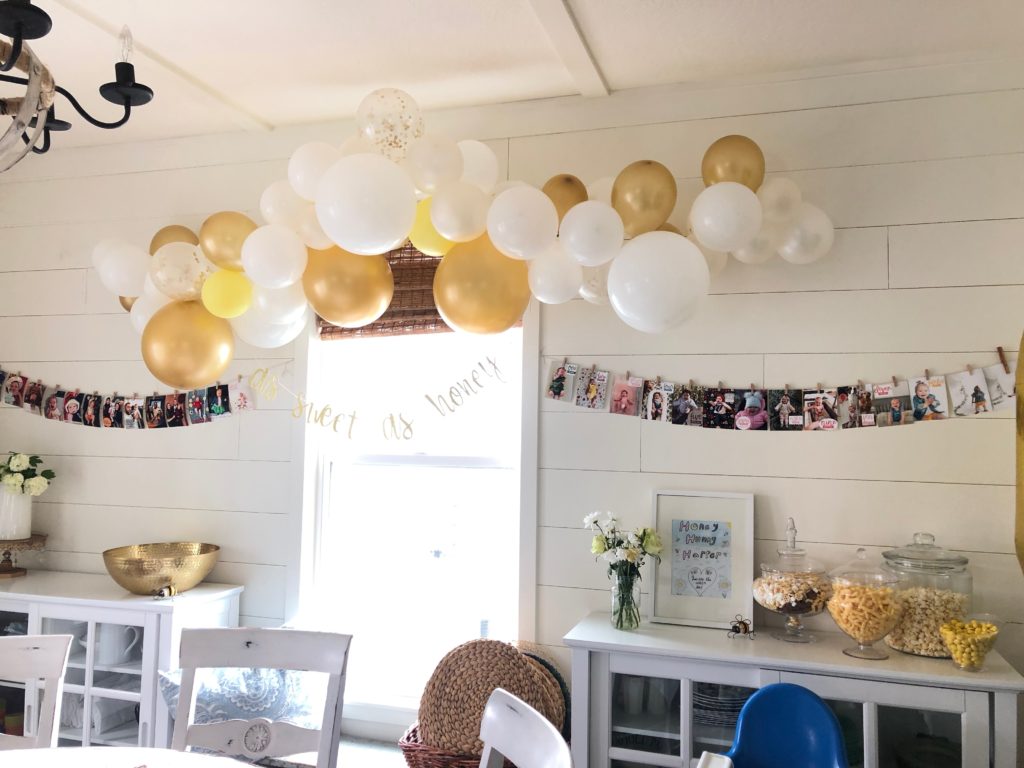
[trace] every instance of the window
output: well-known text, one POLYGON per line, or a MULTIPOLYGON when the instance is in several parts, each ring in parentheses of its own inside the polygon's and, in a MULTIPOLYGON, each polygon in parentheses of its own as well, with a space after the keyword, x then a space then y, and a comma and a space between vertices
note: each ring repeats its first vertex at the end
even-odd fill
POLYGON ((346 688, 346 704, 367 704, 415 710, 426 681, 443 654, 460 643, 482 636, 508 640, 517 638, 518 619, 522 332, 516 328, 502 335, 482 337, 456 333, 351 339, 320 345, 322 398, 336 411, 356 412, 350 439, 346 427, 321 429, 321 486, 315 568, 315 615, 321 624, 354 634, 346 688))

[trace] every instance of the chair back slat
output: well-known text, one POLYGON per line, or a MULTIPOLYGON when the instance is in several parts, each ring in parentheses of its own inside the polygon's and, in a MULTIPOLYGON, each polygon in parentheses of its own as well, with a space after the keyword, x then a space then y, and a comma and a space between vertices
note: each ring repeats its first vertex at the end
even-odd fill
POLYGON ((0 636, 0 679, 13 682, 28 683, 42 683, 37 716, 32 712, 32 702, 26 698, 26 728, 33 730, 34 736, 16 736, 0 733, 0 750, 31 748, 54 747, 57 743, 57 729, 55 725, 58 721, 63 692, 64 681, 71 644, 74 638, 70 635, 0 636), (37 717, 35 724, 28 721, 37 717))
POLYGON ((336 672, 342 668, 347 658, 350 636, 332 633, 279 629, 255 629, 251 628, 221 629, 184 630, 178 664, 183 668, 244 668, 255 667, 301 671, 336 672), (184 635, 191 632, 201 632, 202 642, 186 642, 184 635))
POLYGON ((275 722, 265 718, 254 718, 249 720, 235 719, 213 723, 193 724, 188 727, 188 745, 214 751, 234 757, 244 757, 251 760, 267 757, 282 757, 302 753, 319 751, 321 730, 304 728, 287 722, 275 722))
POLYGON ((492 693, 487 702, 481 723, 480 737, 485 745, 479 768, 502 768, 506 758, 519 768, 572 768, 572 761, 569 747, 556 727, 538 711, 517 697, 499 687, 492 693))

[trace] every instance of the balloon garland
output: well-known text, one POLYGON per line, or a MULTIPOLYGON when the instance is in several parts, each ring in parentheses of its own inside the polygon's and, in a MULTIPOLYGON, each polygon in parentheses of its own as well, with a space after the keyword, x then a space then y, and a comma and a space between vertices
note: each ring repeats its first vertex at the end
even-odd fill
POLYGON ((786 178, 765 179, 764 153, 751 138, 734 135, 719 139, 707 149, 700 168, 706 187, 691 206, 688 236, 667 222, 678 200, 673 172, 653 159, 633 162, 616 175, 587 185, 571 174, 555 174, 540 189, 517 181, 498 182, 498 159, 484 143, 426 133, 418 104, 404 91, 385 87, 366 96, 355 115, 359 132, 339 146, 314 141, 298 147, 288 161, 287 177, 269 185, 258 200, 263 226, 238 211, 221 211, 208 216, 197 233, 177 224, 155 232, 147 250, 111 239, 96 245, 92 259, 102 284, 118 297, 142 339, 142 356, 152 374, 163 383, 185 390, 218 379, 231 362, 235 337, 262 349, 278 347, 296 339, 316 313, 335 324, 352 329, 375 321, 389 307, 395 285, 385 254, 409 241, 425 254, 441 258, 432 287, 439 314, 452 329, 475 333, 499 333, 519 321, 531 297, 553 305, 577 298, 609 305, 626 324, 645 333, 660 333, 689 320, 730 254, 741 263, 760 264, 776 255, 793 264, 809 264, 830 250, 835 233, 824 212, 802 200, 798 186, 786 178))

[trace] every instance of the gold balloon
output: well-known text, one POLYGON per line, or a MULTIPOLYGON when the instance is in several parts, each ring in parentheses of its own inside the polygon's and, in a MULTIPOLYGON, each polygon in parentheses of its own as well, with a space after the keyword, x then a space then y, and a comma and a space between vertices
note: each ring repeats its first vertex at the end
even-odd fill
POLYGON ((164 384, 179 390, 189 390, 213 384, 222 376, 233 358, 234 338, 231 326, 228 322, 209 313, 198 301, 168 303, 154 314, 144 329, 141 346, 143 358, 150 372, 164 384))
POLYGON ((551 178, 543 185, 542 190, 552 201, 555 205, 560 223, 565 215, 573 206, 588 200, 588 193, 585 185, 576 177, 570 174, 560 174, 551 178))
POLYGON ((622 218, 626 236, 631 237, 656 229, 666 222, 676 204, 677 192, 676 182, 671 173, 665 166, 655 161, 646 160, 632 163, 620 172, 613 184, 611 196, 612 205, 622 218))
POLYGON ((119 302, 122 307, 126 312, 130 312, 132 307, 137 300, 138 297, 131 297, 119 296, 119 302))
POLYGON ((223 269, 242 270, 241 253, 242 244, 251 232, 257 228, 257 224, 242 213, 231 211, 224 211, 212 215, 203 222, 198 239, 202 249, 208 259, 223 269))
POLYGON ((455 330, 484 334, 499 333, 511 327, 522 317, 531 297, 528 281, 528 262, 506 257, 497 250, 486 234, 472 241, 457 244, 441 261, 435 274, 433 288, 435 304, 443 320, 455 330))
POLYGON ((706 187, 719 182, 730 181, 741 183, 756 192, 763 182, 765 173, 765 160, 762 150, 753 140, 741 135, 729 135, 716 140, 706 151, 702 160, 701 173, 706 187))
POLYGON ((681 235, 683 235, 683 233, 679 228, 674 225, 667 222, 658 227, 658 231, 665 231, 681 235))
POLYGON ((305 294, 313 309, 328 322, 344 328, 358 328, 377 320, 389 307, 394 291, 394 280, 387 258, 383 256, 366 256, 353 254, 336 247, 325 250, 309 249, 307 266, 302 279, 305 294))
POLYGON ((181 225, 169 225, 159 230, 152 238, 149 248, 150 255, 154 255, 163 245, 176 242, 186 242, 192 245, 199 245, 199 240, 196 234, 190 229, 181 225))

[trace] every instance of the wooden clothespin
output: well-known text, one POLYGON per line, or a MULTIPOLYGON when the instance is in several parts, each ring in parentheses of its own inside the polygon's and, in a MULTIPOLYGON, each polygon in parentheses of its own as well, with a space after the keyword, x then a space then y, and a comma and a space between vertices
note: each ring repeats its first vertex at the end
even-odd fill
POLYGON ((562 367, 565 367, 567 364, 567 357, 563 357, 562 367))
POLYGON ((695 383, 693 379, 689 379, 688 385, 691 390, 693 390, 695 386, 695 383))
POLYGON ((625 377, 627 380, 628 381, 630 377, 630 372, 627 368, 625 375, 625 377))
POLYGON ((925 378, 927 379, 930 379, 931 377, 929 368, 924 370, 925 374, 925 378))
POLYGON ((863 380, 857 379, 857 384, 859 389, 863 390, 865 386, 863 380))
POLYGON ((789 384, 787 383, 783 385, 783 390, 784 390, 788 391, 790 388, 789 384))
POLYGON ((974 370, 972 365, 971 364, 967 364, 966 368, 969 375, 969 376, 973 376, 973 374, 974 370))
POLYGON ((662 380, 660 376, 660 375, 656 377, 655 383, 655 387, 661 386, 660 385, 662 380))
POLYGON ((242 378, 242 374, 239 373, 237 376, 237 383, 241 383, 243 376, 242 378))
POLYGON ((134 398, 132 399, 138 399, 139 397, 139 396, 138 392, 134 392, 132 397, 134 398))
POLYGON ((899 386, 898 385, 897 377, 893 375, 891 380, 894 388, 899 386))
POLYGON ((1006 374, 1010 374, 1010 370, 1003 347, 998 345, 997 351, 1000 361, 1006 374))
POLYGON ((821 382, 817 382, 816 385, 818 391, 822 391, 823 390, 823 386, 821 382))
POLYGON ((718 389, 724 389, 724 385, 722 381, 720 379, 718 382, 718 389))

